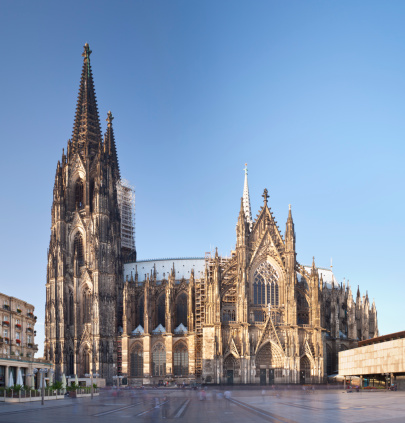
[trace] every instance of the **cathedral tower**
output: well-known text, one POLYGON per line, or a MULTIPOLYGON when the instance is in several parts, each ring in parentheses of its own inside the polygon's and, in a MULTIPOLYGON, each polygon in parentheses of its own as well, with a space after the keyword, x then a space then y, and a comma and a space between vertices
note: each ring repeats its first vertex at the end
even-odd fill
POLYGON ((117 184, 120 174, 114 137, 111 111, 107 116, 107 130, 103 141, 101 131, 90 59, 91 51, 86 43, 83 54, 83 65, 72 138, 57 165, 53 194, 51 236, 48 253, 45 325, 45 358, 54 363, 57 377, 76 374, 80 377, 93 371, 110 382, 115 373, 116 351, 115 345, 117 329, 121 324, 119 317, 122 300, 122 279, 120 215, 117 199, 117 184))

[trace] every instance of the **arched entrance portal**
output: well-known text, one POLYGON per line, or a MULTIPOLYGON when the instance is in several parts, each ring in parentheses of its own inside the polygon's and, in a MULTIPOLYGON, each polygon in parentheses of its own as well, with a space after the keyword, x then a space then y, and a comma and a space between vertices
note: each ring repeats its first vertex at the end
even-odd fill
POLYGON ((257 374, 260 378, 260 384, 264 385, 268 384, 272 385, 272 384, 276 383, 276 380, 282 378, 283 374, 283 359, 277 351, 277 349, 273 347, 271 343, 267 343, 260 349, 256 357, 256 366, 257 374))
POLYGON ((231 386, 234 382, 234 378, 239 377, 240 369, 240 363, 239 359, 238 359, 231 354, 229 355, 228 355, 224 362, 224 371, 226 379, 226 383, 231 386))
POLYGON ((301 384, 310 383, 311 381, 311 364, 309 358, 305 354, 300 360, 300 382, 301 384))

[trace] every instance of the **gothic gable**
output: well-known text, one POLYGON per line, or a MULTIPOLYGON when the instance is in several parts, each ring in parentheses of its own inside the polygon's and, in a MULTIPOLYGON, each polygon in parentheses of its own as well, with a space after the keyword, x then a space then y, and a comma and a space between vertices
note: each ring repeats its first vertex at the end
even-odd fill
POLYGON ((71 176, 70 180, 74 183, 79 176, 80 178, 81 179, 85 179, 86 173, 85 167, 82 159, 79 154, 76 154, 73 160, 71 170, 71 176))

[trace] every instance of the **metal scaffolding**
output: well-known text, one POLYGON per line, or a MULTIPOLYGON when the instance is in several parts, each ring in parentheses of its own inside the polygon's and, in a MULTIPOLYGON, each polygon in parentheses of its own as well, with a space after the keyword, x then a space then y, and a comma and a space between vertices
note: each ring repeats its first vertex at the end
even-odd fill
POLYGON ((129 181, 122 179, 117 182, 117 195, 121 218, 121 247, 131 252, 135 251, 135 192, 134 187, 130 185, 129 181))

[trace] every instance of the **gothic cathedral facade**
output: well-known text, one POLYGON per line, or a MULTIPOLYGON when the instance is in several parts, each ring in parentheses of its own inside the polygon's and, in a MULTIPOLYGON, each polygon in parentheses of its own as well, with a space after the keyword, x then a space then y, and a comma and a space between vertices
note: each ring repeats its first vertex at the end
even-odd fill
POLYGON ((207 254, 203 258, 144 261, 136 261, 136 251, 128 252, 121 248, 121 218, 117 195, 120 173, 113 131, 111 113, 107 113, 107 130, 102 138, 90 60, 91 51, 86 43, 72 139, 57 166, 53 196, 51 235, 48 253, 46 293, 45 342, 45 358, 54 362, 57 376, 97 372, 111 384, 113 375, 127 375, 129 384, 152 384, 165 380, 184 384, 197 380, 207 383, 227 383, 258 384, 323 382, 326 375, 337 371, 337 352, 356 346, 358 341, 379 335, 375 303, 370 305, 368 295, 361 297, 358 289, 355 302, 349 285, 338 284, 331 269, 300 265, 296 258, 296 238, 291 208, 288 213, 284 237, 279 229, 269 206, 267 189, 263 195, 263 204, 256 219, 252 220, 246 169, 244 187, 236 230, 236 245, 229 257, 207 254))

